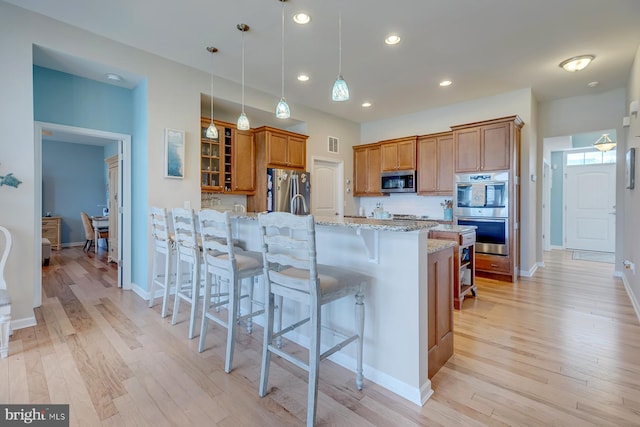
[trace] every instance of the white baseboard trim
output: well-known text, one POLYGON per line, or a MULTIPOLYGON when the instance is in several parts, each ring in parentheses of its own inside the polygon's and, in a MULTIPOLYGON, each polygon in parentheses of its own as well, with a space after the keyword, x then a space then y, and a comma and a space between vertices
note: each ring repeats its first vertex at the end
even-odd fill
POLYGON ((17 330, 29 327, 35 326, 37 325, 37 321, 36 320, 35 315, 33 316, 20 319, 12 320, 11 319, 10 326, 11 330, 17 330))
POLYGON ((625 275, 620 272, 616 271, 615 275, 622 278, 623 284, 631 302, 637 317, 640 321, 640 305, 633 292, 627 279, 625 275))
POLYGON ((551 250, 564 250, 564 247, 563 246, 551 245, 551 250))
POLYGON ((534 275, 538 268, 538 263, 536 263, 527 271, 520 269, 519 275, 525 277, 531 277, 534 275))

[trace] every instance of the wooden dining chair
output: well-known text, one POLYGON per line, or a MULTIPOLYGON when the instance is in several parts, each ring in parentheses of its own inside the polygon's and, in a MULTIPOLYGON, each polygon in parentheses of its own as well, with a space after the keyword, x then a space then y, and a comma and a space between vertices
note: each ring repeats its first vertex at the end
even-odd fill
MULTIPOLYGON (((363 386, 362 358, 364 325, 364 287, 370 280, 369 276, 341 267, 317 264, 314 216, 300 216, 282 212, 258 214, 262 246, 264 270, 266 323, 264 329, 264 336, 259 395, 263 398, 267 393, 270 360, 272 354, 279 356, 308 372, 307 426, 315 425, 317 402, 319 367, 320 361, 352 342, 357 342, 356 369, 356 387, 361 390, 363 386), (356 320, 356 333, 349 336, 342 336, 342 341, 321 354, 321 344, 322 306, 347 296, 354 297, 356 320), (307 361, 287 352, 277 345, 276 339, 285 334, 310 321, 310 345, 307 361), (308 316, 288 326, 278 325, 278 331, 274 331, 274 310, 275 302, 278 297, 295 301, 308 307, 308 316)), ((341 336, 337 331, 332 331, 335 336, 341 336)))
POLYGON ((247 332, 252 333, 252 318, 264 313, 264 304, 254 300, 254 287, 257 282, 253 279, 263 275, 262 253, 242 250, 236 247, 232 234, 231 220, 229 213, 210 209, 202 209, 198 214, 204 266, 204 291, 202 321, 199 342, 199 353, 204 350, 209 320, 227 328, 225 370, 228 374, 232 369, 234 350, 238 324, 246 322, 247 332), (242 314, 240 304, 244 301, 248 307, 246 314, 242 314), (227 307, 227 314, 221 316, 220 307, 227 307), (223 281, 226 285, 226 292, 221 291, 223 281), (243 282, 247 282, 243 293, 243 282))
MULTIPOLYGON (((96 234, 91 219, 87 213, 82 212, 80 213, 85 235, 85 244, 83 249, 85 252, 89 252, 93 243, 98 244, 95 240, 96 234)), ((102 239, 103 238, 108 239, 109 235, 108 229, 107 230, 99 231, 98 238, 102 239)))

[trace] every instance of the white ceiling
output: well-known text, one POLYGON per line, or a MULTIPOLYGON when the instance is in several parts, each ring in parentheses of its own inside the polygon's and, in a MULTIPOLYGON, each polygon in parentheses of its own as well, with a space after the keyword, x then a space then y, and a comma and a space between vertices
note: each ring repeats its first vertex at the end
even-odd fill
MULTIPOLYGON (((625 87, 634 56, 640 44, 640 0, 404 0, 390 1, 352 0, 288 0, 286 4, 285 95, 290 104, 301 104, 357 122, 367 122, 530 87, 539 101, 596 93, 625 87), (342 71, 351 91, 351 100, 344 103, 331 102, 330 91, 338 71, 338 13, 340 9, 343 23, 342 71), (562 60, 581 54, 592 54, 597 57, 588 68, 578 73, 567 73, 557 66, 562 60), (307 27, 294 24, 291 19, 294 12, 304 10, 313 17, 307 27), (392 31, 401 34, 402 42, 394 47, 384 45, 383 38, 392 31), (310 82, 300 83, 295 78, 300 71, 311 75, 310 82), (453 85, 442 89, 438 84, 443 79, 453 80, 453 85), (368 109, 360 107, 365 100, 374 105, 368 109), (594 89, 586 85, 593 81, 600 82, 594 89)), ((246 85, 274 95, 274 109, 280 95, 281 45, 281 4, 279 0, 190 0, 155 2, 140 0, 91 1, 87 0, 4 0, 9 3, 40 13, 120 42, 199 69, 238 82, 241 74, 241 34, 236 28, 237 23, 246 23, 252 28, 246 35, 246 85), (211 44, 220 50, 214 58, 204 49, 211 44)), ((40 65, 103 81, 106 72, 116 72, 128 79, 123 85, 134 85, 140 76, 41 49, 33 61, 40 65)))

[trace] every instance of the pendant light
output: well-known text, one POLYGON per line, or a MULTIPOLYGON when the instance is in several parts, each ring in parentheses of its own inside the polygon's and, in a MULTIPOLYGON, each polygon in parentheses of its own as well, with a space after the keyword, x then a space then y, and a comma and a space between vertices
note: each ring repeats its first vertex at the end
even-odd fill
POLYGON ((346 82, 343 78, 341 71, 342 49, 342 43, 341 20, 341 11, 339 14, 339 71, 338 76, 333 86, 332 93, 332 101, 345 101, 349 100, 349 92, 348 87, 346 82))
POLYGON ((607 135, 609 134, 603 134, 592 146, 600 151, 605 152, 611 150, 616 147, 616 142, 610 139, 611 138, 607 135))
MULTIPOLYGON (((210 139, 218 139, 219 135, 216 127, 213 122, 213 67, 212 65, 211 78, 211 98, 210 102, 211 108, 211 113, 210 117, 211 121, 209 127, 207 128, 205 136, 210 139)), ((213 54, 219 50, 216 48, 211 46, 206 48, 209 53, 213 54)))
POLYGON ((238 24, 237 29, 241 31, 242 35, 242 74, 241 78, 242 82, 242 111, 238 119, 237 124, 237 128, 240 130, 250 130, 250 125, 249 120, 245 113, 244 107, 245 101, 244 102, 245 94, 245 54, 244 33, 249 30, 249 26, 245 24, 238 24))
POLYGON ((290 117, 290 109, 285 99, 284 94, 284 45, 285 39, 284 35, 285 17, 285 13, 284 4, 287 0, 279 0, 282 4, 282 15, 281 50, 281 56, 282 60, 281 71, 281 98, 276 107, 276 117, 280 119, 286 119, 290 117))

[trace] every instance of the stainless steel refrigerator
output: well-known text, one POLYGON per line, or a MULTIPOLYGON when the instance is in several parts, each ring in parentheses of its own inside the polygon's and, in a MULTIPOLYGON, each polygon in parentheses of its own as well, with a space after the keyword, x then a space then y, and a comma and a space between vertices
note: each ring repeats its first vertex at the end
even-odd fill
POLYGON ((302 172, 293 170, 269 168, 267 171, 267 211, 272 212, 288 212, 299 215, 308 215, 311 211, 310 188, 310 174, 306 172, 302 172))

